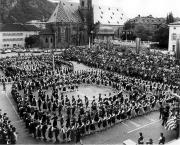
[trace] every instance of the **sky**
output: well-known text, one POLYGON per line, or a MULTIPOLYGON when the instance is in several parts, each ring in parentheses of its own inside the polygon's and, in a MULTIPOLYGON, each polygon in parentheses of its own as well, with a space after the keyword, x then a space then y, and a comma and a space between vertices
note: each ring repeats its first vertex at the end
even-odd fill
MULTIPOLYGON (((151 14, 154 17, 166 17, 167 15, 167 13, 172 12, 174 17, 180 17, 180 0, 93 0, 93 4, 104 5, 110 6, 113 7, 120 7, 126 15, 129 18, 133 18, 139 15, 139 14, 142 16, 147 16, 151 14)), ((79 2, 79 0, 63 0, 66 1, 79 2)), ((58 0, 49 0, 52 1, 60 1, 58 0)))

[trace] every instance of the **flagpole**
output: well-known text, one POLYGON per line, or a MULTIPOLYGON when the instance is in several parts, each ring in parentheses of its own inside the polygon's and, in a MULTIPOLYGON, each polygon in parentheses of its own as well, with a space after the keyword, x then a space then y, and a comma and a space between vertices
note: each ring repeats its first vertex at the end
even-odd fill
POLYGON ((90 42, 91 44, 90 40, 90 36, 89 38, 89 47, 90 49, 91 45, 90 42))
MULTIPOLYGON (((54 55, 54 50, 52 50, 53 62, 53 74, 55 72, 55 68, 54 55)), ((55 31, 54 37, 54 41, 55 41, 54 45, 54 49, 56 49, 56 33, 55 31)))

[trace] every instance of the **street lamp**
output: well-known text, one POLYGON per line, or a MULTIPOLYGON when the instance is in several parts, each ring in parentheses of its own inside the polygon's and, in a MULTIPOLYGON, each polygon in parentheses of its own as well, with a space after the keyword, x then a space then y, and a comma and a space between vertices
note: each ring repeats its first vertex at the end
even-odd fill
POLYGON ((53 61, 52 59, 53 63, 53 74, 55 72, 55 68, 54 55, 54 51, 56 48, 56 31, 54 34, 54 50, 52 47, 52 53, 53 61))
POLYGON ((92 44, 94 41, 93 42, 94 38, 93 40, 94 35, 93 37, 94 31, 89 32, 91 33, 92 39, 92 44))
POLYGON ((94 34, 94 31, 91 30, 90 32, 91 36, 89 36, 89 49, 91 47, 91 43, 93 43, 93 34, 94 34), (91 42, 92 41, 92 42, 91 42))

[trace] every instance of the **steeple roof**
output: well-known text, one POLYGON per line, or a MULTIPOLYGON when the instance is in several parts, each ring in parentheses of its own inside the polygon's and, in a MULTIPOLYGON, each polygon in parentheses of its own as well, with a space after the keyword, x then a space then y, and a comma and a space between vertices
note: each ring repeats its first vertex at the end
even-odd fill
POLYGON ((79 4, 77 3, 65 2, 61 0, 60 1, 55 10, 54 13, 53 13, 48 21, 50 23, 56 22, 69 23, 82 23, 82 18, 81 20, 80 14, 78 8, 79 4))

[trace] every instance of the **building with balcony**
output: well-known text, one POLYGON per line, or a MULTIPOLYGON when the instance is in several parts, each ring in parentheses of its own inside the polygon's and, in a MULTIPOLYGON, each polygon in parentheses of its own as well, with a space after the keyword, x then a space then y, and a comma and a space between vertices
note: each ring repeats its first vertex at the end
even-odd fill
POLYGON ((178 22, 170 23, 169 26, 169 42, 168 51, 171 52, 176 52, 176 43, 177 39, 180 39, 180 21, 176 21, 178 22))

